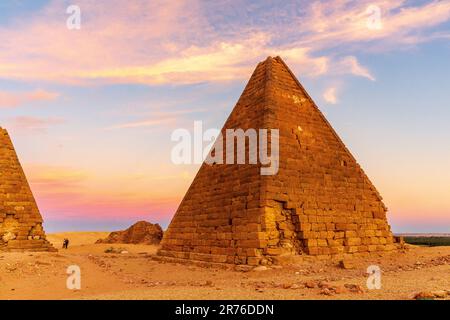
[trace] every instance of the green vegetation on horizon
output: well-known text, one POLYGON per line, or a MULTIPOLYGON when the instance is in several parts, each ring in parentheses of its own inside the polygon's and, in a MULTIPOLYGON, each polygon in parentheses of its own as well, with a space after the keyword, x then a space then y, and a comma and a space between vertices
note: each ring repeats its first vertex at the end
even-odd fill
POLYGON ((415 245, 430 246, 450 246, 450 237, 437 237, 431 236, 433 237, 404 237, 405 242, 409 244, 415 245))

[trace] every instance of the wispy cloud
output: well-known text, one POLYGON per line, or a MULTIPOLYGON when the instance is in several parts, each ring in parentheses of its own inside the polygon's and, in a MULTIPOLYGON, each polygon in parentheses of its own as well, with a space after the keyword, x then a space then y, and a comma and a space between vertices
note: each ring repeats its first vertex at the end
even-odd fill
POLYGON ((333 73, 342 62, 347 63, 349 67, 348 73, 374 80, 373 76, 356 58, 358 52, 370 50, 397 50, 400 44, 405 47, 446 36, 432 29, 450 20, 450 1, 434 1, 424 4, 410 5, 406 0, 379 0, 376 5, 380 8, 381 28, 370 30, 367 25, 369 17, 366 9, 373 1, 338 0, 291 3, 287 2, 280 6, 267 8, 267 4, 242 1, 232 4, 227 1, 212 4, 200 1, 127 1, 111 0, 106 4, 91 0, 79 0, 78 4, 82 11, 82 30, 70 31, 65 26, 66 17, 64 3, 53 0, 41 13, 17 21, 0 28, 0 77, 9 79, 38 80, 72 83, 111 83, 180 84, 208 81, 224 81, 245 78, 256 62, 268 55, 281 55, 303 75, 318 76, 333 73), (245 6, 256 14, 249 18, 240 9, 245 6), (232 19, 241 14, 243 19, 232 19), (263 13, 271 11, 270 17, 263 13))
POLYGON ((134 113, 134 115, 138 120, 126 122, 108 127, 104 128, 106 130, 125 129, 145 127, 158 127, 163 126, 165 127, 169 124, 173 124, 180 120, 180 116, 199 113, 208 111, 208 109, 202 108, 195 108, 179 110, 171 110, 169 111, 158 108, 152 108, 151 110, 134 113))
POLYGON ((174 118, 161 118, 163 119, 158 119, 142 120, 124 123, 112 126, 105 128, 106 130, 123 129, 135 128, 144 127, 153 127, 158 126, 164 124, 175 122, 177 120, 174 118))
POLYGON ((20 116, 7 120, 6 121, 6 127, 18 132, 38 132, 45 133, 50 126, 56 125, 64 123, 64 119, 56 117, 48 117, 46 118, 30 116, 20 116))
POLYGON ((352 56, 347 56, 349 57, 345 57, 341 60, 339 62, 337 66, 338 70, 342 73, 350 73, 356 76, 359 76, 364 77, 370 80, 375 81, 375 78, 367 68, 361 65, 358 61, 356 57, 352 56))
POLYGON ((37 164, 26 164, 25 166, 30 183, 34 185, 39 189, 41 194, 67 193, 80 191, 81 184, 87 180, 90 175, 85 171, 78 169, 68 167, 37 164))
POLYGON ((323 97, 325 100, 327 102, 331 104, 337 104, 338 102, 337 94, 337 90, 335 87, 331 87, 327 89, 326 90, 323 95, 323 97))
POLYGON ((37 89, 37 90, 26 92, 14 92, 0 91, 0 108, 12 108, 34 103, 34 102, 51 101, 56 99, 60 96, 58 93, 46 91, 45 90, 37 89))
POLYGON ((408 1, 402 0, 385 0, 374 2, 370 0, 353 1, 349 0, 341 0, 337 1, 318 1, 312 2, 307 14, 298 21, 305 36, 297 43, 306 44, 314 44, 316 48, 346 48, 352 50, 365 50, 369 49, 384 50, 393 50, 399 48, 399 44, 408 45, 413 45, 430 40, 420 35, 426 34, 435 39, 439 33, 432 28, 450 20, 450 2, 435 0, 424 4, 410 5, 408 1), (380 28, 369 28, 368 21, 373 18, 373 13, 367 11, 368 7, 375 7, 380 10, 380 28), (368 45, 372 42, 374 46, 368 45))

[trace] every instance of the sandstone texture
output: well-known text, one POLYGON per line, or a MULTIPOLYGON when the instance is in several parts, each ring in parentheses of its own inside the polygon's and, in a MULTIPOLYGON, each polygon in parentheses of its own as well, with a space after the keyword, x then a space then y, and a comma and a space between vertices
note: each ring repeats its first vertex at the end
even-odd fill
POLYGON ((33 195, 21 166, 10 138, 6 130, 0 128, 0 251, 53 251, 55 250, 50 243, 46 240, 45 233, 42 226, 43 221, 33 195))
POLYGON ((203 164, 180 205, 162 241, 158 255, 167 260, 183 259, 219 263, 246 265, 270 265, 286 255, 302 255, 345 259, 355 256, 368 256, 372 253, 389 251, 397 249, 386 216, 387 209, 375 187, 297 79, 281 59, 268 57, 264 62, 259 63, 240 98, 224 126, 222 133, 227 129, 279 129, 279 174, 264 176, 260 174, 261 164, 203 164))

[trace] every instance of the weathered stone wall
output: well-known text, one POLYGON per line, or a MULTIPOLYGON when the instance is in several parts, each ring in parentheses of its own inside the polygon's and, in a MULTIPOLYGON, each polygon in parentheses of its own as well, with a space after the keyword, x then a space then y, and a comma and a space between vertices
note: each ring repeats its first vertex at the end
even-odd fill
POLYGON ((272 112, 268 114, 264 122, 270 128, 280 128, 280 168, 277 176, 263 176, 263 192, 262 205, 265 209, 262 229, 268 231, 269 238, 267 247, 263 252, 269 254, 279 254, 290 250, 290 244, 284 241, 283 233, 292 228, 292 223, 286 223, 286 219, 278 214, 281 202, 283 209, 290 210, 297 234, 296 238, 302 242, 302 251, 310 255, 330 255, 360 253, 394 250, 393 239, 386 217, 386 209, 378 192, 304 89, 281 59, 276 58, 265 61, 271 66, 267 68, 269 81, 267 95, 272 112), (278 230, 278 234, 271 231, 278 230))
POLYGON ((278 175, 260 176, 260 165, 203 164, 178 209, 162 241, 161 256, 213 262, 256 265, 270 263, 274 257, 286 254, 301 254, 327 256, 342 256, 394 249, 393 239, 386 217, 386 209, 380 196, 363 171, 298 81, 281 59, 269 57, 257 67, 223 129, 280 129, 280 162, 278 175))
POLYGON ((42 219, 35 201, 9 136, 6 130, 0 128, 0 251, 45 251, 54 250, 50 243, 46 240, 44 231, 42 227, 42 219))
MULTIPOLYGON (((187 192, 162 240, 162 249, 159 253, 163 255, 181 258, 215 262, 238 264, 246 264, 248 259, 260 255, 261 241, 261 219, 262 211, 260 204, 261 179, 258 165, 249 165, 203 164, 192 184, 187 192)), ((245 130, 249 128, 258 128, 264 126, 260 111, 265 105, 264 90, 265 77, 266 73, 264 64, 260 64, 253 74, 250 81, 224 126, 222 133, 224 134, 226 128, 240 128, 245 130)), ((224 148, 223 155, 227 154, 224 148)))

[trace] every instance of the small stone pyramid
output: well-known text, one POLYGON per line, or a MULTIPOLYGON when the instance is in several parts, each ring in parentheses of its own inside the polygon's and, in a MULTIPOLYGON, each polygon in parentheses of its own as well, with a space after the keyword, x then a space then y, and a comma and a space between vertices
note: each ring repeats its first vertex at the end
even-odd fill
POLYGON ((217 263, 257 265, 275 263, 277 258, 288 255, 323 256, 341 258, 356 255, 367 256, 372 252, 395 250, 392 234, 386 218, 387 210, 380 195, 344 144, 291 71, 279 57, 269 58, 257 66, 238 102, 225 124, 222 133, 227 129, 279 129, 279 169, 276 175, 260 175, 261 165, 244 164, 203 164, 181 203, 163 238, 158 255, 167 260, 184 259, 217 263))
POLYGON ((42 224, 43 221, 36 203, 24 173, 17 156, 11 140, 6 130, 0 127, 0 251, 56 251, 46 239, 42 224))

